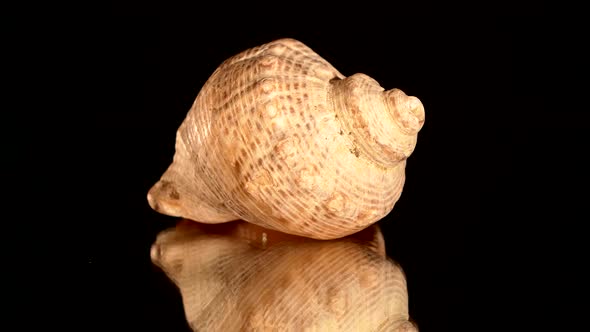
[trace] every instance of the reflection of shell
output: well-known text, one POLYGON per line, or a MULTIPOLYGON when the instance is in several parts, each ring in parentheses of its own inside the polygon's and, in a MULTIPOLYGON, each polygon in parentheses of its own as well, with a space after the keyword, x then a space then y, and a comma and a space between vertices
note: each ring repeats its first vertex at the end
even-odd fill
POLYGON ((333 239, 351 234, 375 222, 389 213, 400 196, 404 181, 405 161, 415 147, 418 131, 424 122, 424 111, 421 102, 397 89, 386 91, 374 80, 362 73, 346 77, 304 44, 291 39, 281 39, 243 52, 225 61, 206 82, 177 133, 174 161, 148 195, 149 204, 159 212, 207 223, 218 223, 239 219, 284 232, 319 239, 333 239))
POLYGON ((409 321, 406 282, 401 268, 386 258, 383 239, 378 226, 373 226, 352 236, 330 241, 319 241, 280 233, 243 222, 220 225, 204 225, 191 222, 181 222, 177 227, 161 232, 152 248, 152 259, 174 281, 181 291, 187 320, 195 331, 418 331, 409 321))

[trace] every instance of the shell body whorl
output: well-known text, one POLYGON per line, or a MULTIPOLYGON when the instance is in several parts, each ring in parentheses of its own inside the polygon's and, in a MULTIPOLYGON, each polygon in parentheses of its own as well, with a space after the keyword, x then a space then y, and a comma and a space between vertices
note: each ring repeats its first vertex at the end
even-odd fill
POLYGON ((331 239, 346 236, 366 227, 388 214, 400 196, 404 181, 405 160, 415 148, 417 133, 424 121, 424 110, 419 100, 396 89, 386 91, 374 80, 364 74, 356 74, 347 78, 304 44, 292 39, 281 39, 243 52, 223 62, 204 85, 177 133, 174 161, 148 195, 149 204, 159 212, 207 223, 217 223, 239 219, 287 233, 319 239, 331 239))

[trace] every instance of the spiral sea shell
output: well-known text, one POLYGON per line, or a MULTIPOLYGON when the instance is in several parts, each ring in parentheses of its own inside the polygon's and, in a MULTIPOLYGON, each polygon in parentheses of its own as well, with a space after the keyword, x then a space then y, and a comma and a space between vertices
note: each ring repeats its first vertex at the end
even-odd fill
POLYGON ((192 329, 196 331, 396 331, 419 331, 409 319, 406 281, 402 268, 386 257, 383 239, 378 226, 374 225, 351 236, 329 241, 319 241, 267 230, 247 222, 234 222, 223 225, 206 225, 187 221, 162 232, 152 247, 151 258, 180 289, 186 318, 192 329))
POLYGON ((292 39, 281 39, 245 51, 223 62, 203 86, 186 118, 178 130, 173 163, 149 192, 148 199, 153 209, 165 214, 183 217, 205 223, 220 223, 238 219, 283 232, 318 239, 334 239, 357 232, 387 215, 400 196, 405 178, 406 159, 414 149, 419 131, 424 121, 424 110, 420 101, 396 89, 386 91, 373 79, 361 73, 346 77, 304 44, 292 39))

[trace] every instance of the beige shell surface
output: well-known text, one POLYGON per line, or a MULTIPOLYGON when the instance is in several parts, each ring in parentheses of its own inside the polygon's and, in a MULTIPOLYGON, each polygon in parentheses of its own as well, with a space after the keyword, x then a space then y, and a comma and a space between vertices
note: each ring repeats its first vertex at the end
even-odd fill
POLYGON ((389 213, 400 196, 404 182, 406 159, 414 149, 419 131, 424 121, 424 110, 420 101, 396 89, 386 91, 374 80, 361 73, 346 78, 320 56, 302 43, 292 39, 282 39, 245 51, 225 61, 212 75, 202 88, 187 116, 177 132, 174 161, 148 195, 149 204, 158 212, 206 223, 219 223, 239 219, 283 232, 318 239, 334 239, 354 233, 374 223, 389 213))
POLYGON ((404 273, 398 265, 386 258, 383 239, 378 226, 372 226, 352 236, 330 241, 318 241, 263 229, 255 225, 241 221, 218 225, 206 225, 187 221, 160 233, 151 251, 152 260, 163 270, 178 287, 182 296, 186 319, 194 331, 417 331, 415 325, 409 321, 407 288, 404 273))

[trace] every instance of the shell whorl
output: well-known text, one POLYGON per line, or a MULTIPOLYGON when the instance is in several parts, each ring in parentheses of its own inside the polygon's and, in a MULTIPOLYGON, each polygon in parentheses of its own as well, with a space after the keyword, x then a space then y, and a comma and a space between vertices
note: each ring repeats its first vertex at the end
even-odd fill
POLYGON ((410 97, 398 89, 385 91, 375 80, 364 74, 356 74, 342 80, 338 79, 331 80, 330 98, 333 106, 345 130, 353 136, 355 147, 371 160, 386 167, 393 167, 411 154, 416 144, 417 134, 424 122, 424 109, 420 101, 415 97, 410 97))
POLYGON ((364 74, 356 74, 347 78, 303 43, 292 39, 281 39, 245 51, 223 62, 205 83, 177 133, 175 160, 147 196, 151 207, 162 213, 208 223, 217 223, 240 219, 281 232, 319 239, 335 239, 357 232, 387 215, 400 197, 405 178, 405 164, 416 143, 416 136, 425 118, 421 101, 396 89, 386 91, 374 80, 364 74))

